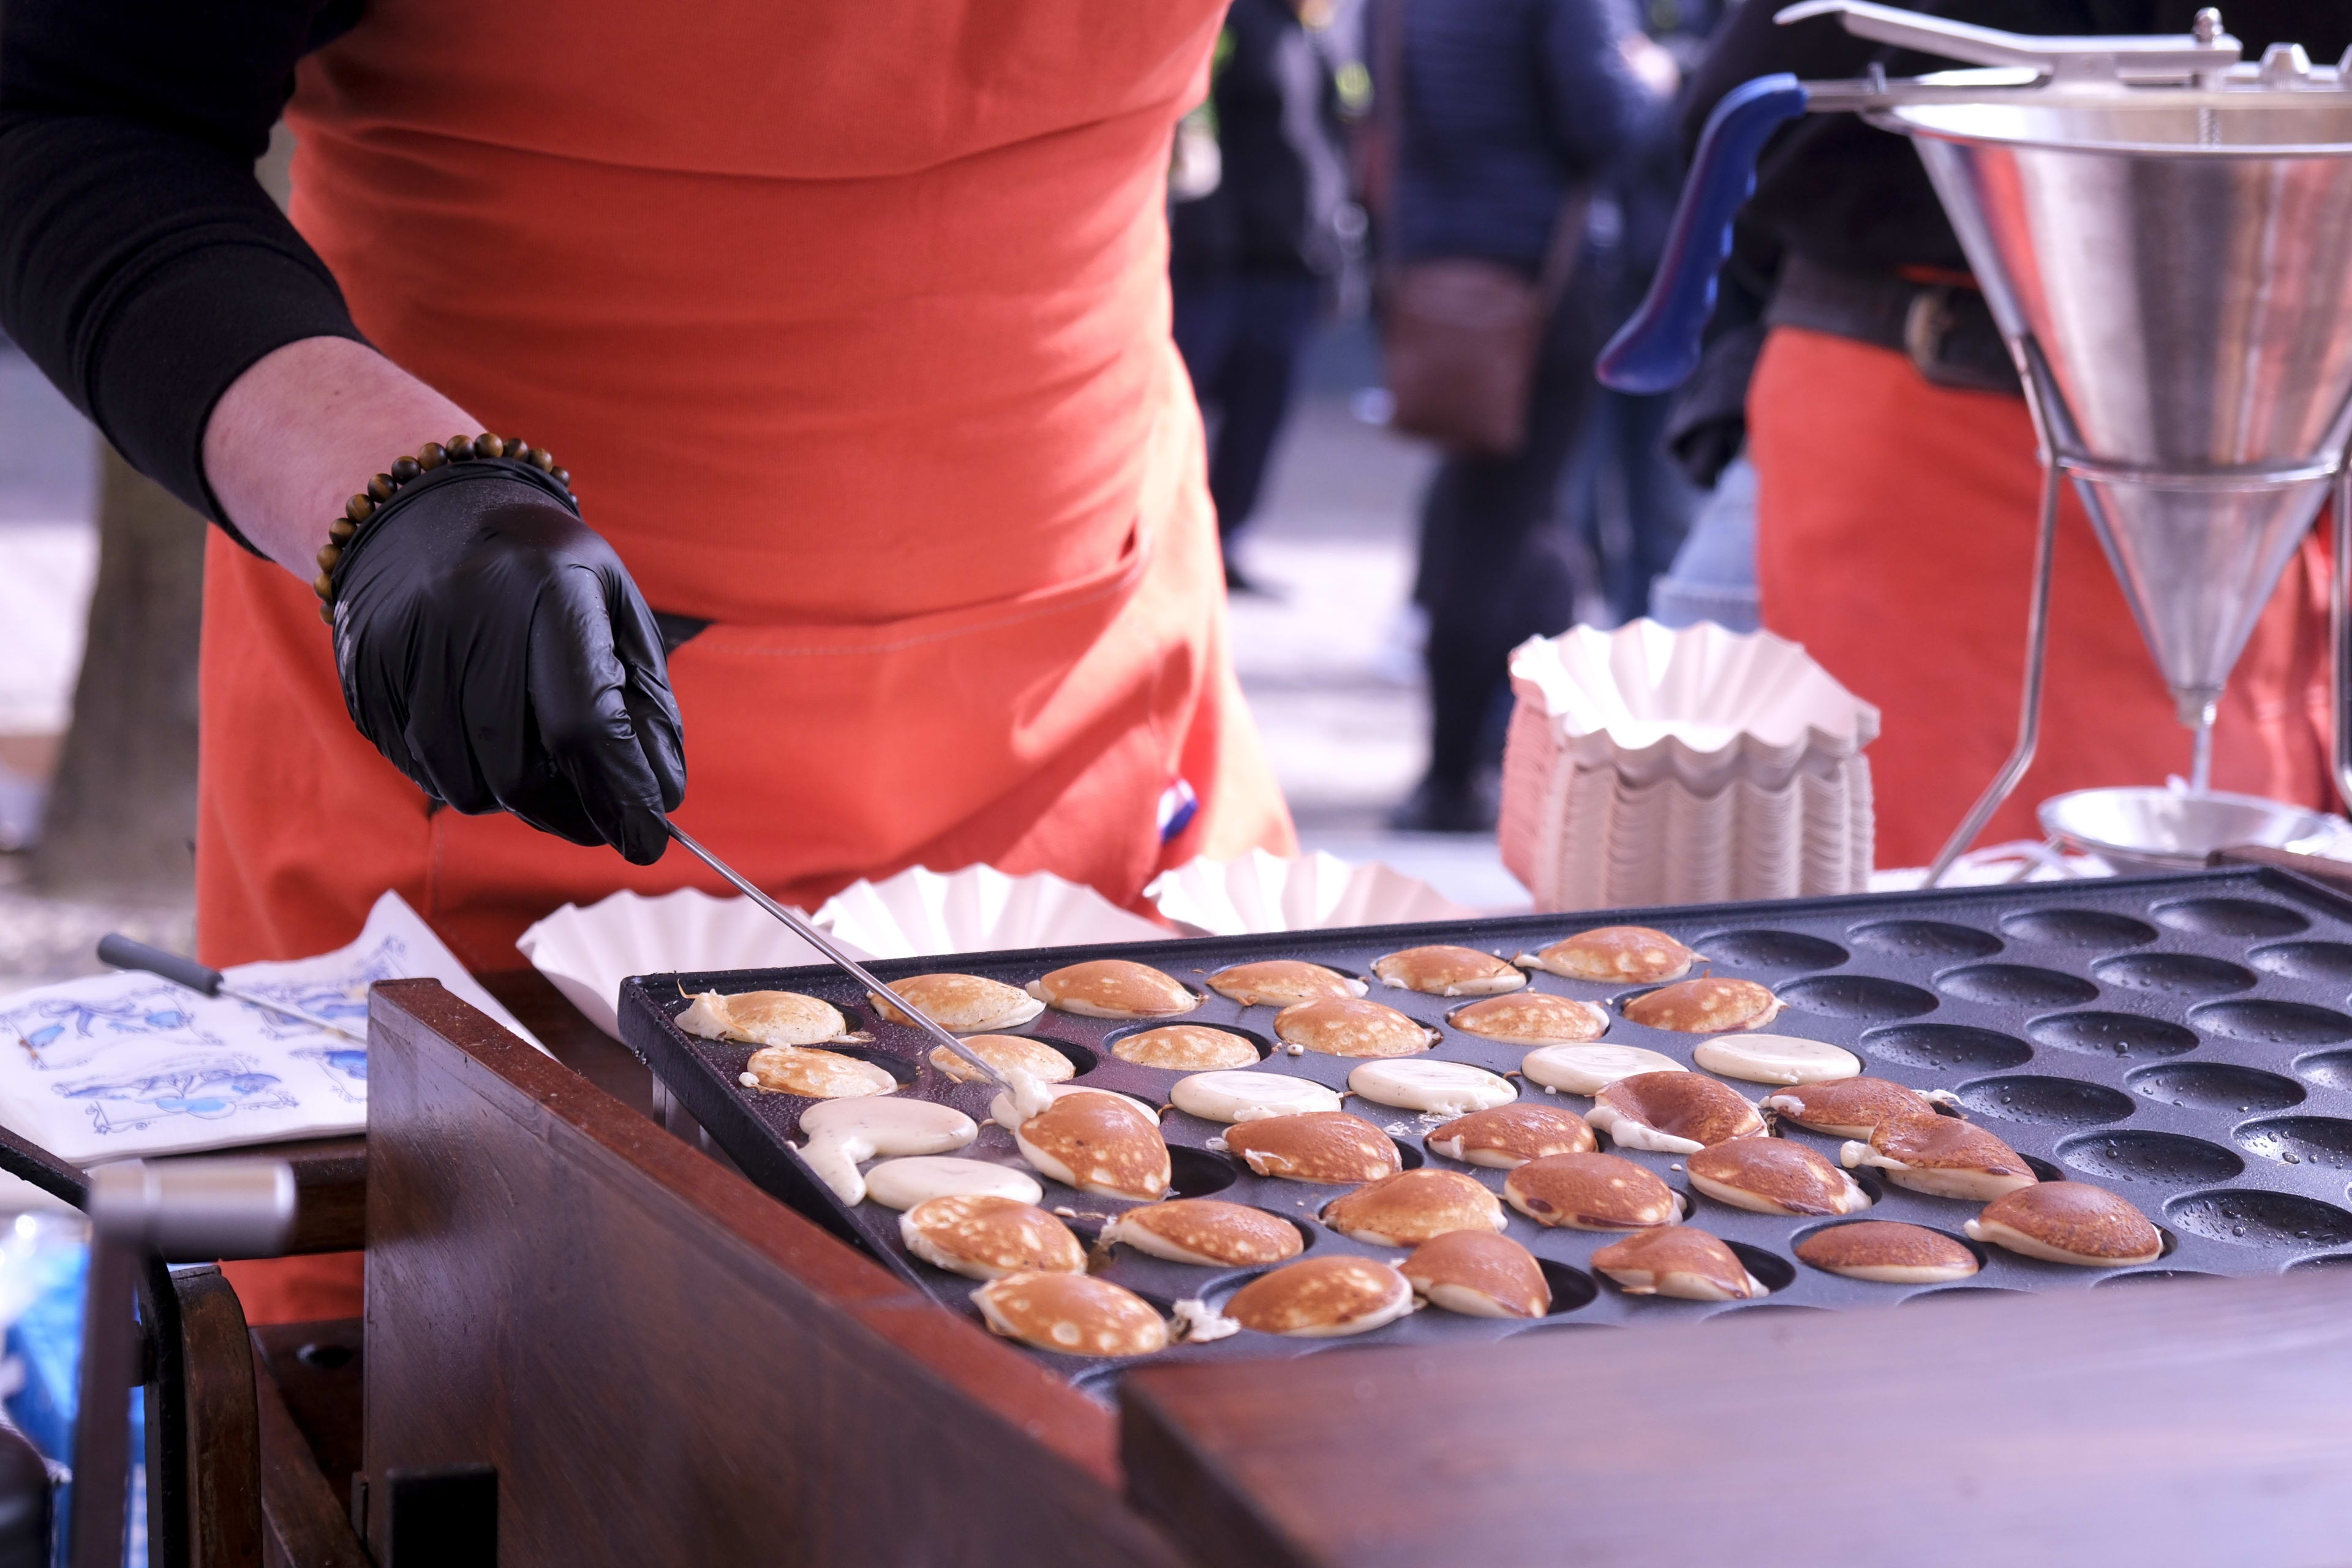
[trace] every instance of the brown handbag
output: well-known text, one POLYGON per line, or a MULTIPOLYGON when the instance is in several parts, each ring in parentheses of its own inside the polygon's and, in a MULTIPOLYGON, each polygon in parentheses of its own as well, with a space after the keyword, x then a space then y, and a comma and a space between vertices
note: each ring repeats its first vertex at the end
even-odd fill
MULTIPOLYGON (((1432 440, 1454 455, 1499 457, 1517 452, 1524 441, 1531 384, 1547 321, 1569 279, 1582 237, 1589 194, 1579 188, 1565 200, 1537 279, 1504 263, 1475 258, 1442 258, 1395 263, 1381 270, 1380 326, 1393 430, 1432 440)), ((1374 102, 1388 161, 1389 219, 1394 219, 1395 161, 1401 158, 1404 0, 1384 0, 1379 56, 1383 76, 1374 102)))

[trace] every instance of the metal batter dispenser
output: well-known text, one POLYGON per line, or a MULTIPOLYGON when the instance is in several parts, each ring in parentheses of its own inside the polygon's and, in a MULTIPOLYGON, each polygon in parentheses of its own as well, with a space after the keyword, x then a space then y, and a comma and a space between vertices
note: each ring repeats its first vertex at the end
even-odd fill
POLYGON ((1678 384, 1693 370, 1734 214, 1751 188, 1757 154, 1774 129, 1801 112, 1856 111, 1916 147, 2014 359, 2037 431, 2044 474, 2020 726, 2015 750, 1938 855, 1928 882, 1937 883, 2024 775, 2037 744, 2060 477, 2073 479, 2195 744, 2189 790, 2174 793, 2173 827, 2245 802, 2227 842, 2260 837, 2266 805, 2280 826, 2308 818, 2299 808, 2208 791, 2211 722, 2228 674, 2332 486, 2335 489, 2335 763, 2339 792, 2352 804, 2352 730, 2344 717, 2352 668, 2345 573, 2352 559, 2352 60, 2315 68, 2298 46, 2273 46, 2254 64, 2209 8, 2189 36, 2063 37, 2014 35, 1852 0, 1808 0, 1777 15, 1781 24, 1834 13, 1852 34, 1977 66, 1916 78, 1803 83, 1786 74, 1748 81, 1722 100, 1706 130, 1652 295, 1601 357, 1600 378, 1622 391, 1658 392, 1678 384))

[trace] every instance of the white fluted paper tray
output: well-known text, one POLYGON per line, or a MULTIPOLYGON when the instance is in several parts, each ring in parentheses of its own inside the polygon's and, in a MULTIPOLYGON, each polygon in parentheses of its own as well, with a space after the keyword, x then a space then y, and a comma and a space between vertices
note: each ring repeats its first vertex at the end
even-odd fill
POLYGON ((1612 767, 1635 784, 1668 776, 1700 784, 1736 772, 1775 784, 1810 760, 1853 757, 1878 734, 1879 713, 1829 676, 1800 646, 1766 632, 1737 635, 1709 622, 1675 631, 1643 618, 1610 633, 1580 626, 1555 638, 1532 638, 1513 652, 1510 667, 1515 693, 1544 714, 1556 746, 1578 767, 1612 767))
MULTIPOLYGON (((819 910, 812 921, 858 959, 1149 940, 1169 934, 1154 922, 1118 908, 1093 889, 1043 872, 1015 878, 984 865, 946 874, 913 868, 881 882, 853 883, 819 910)), ((794 967, 825 963, 824 955, 746 900, 683 889, 654 898, 623 891, 584 908, 568 904, 527 931, 516 945, 592 1022, 616 1038, 618 987, 630 975, 675 972, 794 967)))
POLYGON ((1443 897, 1431 885, 1376 862, 1357 865, 1324 852, 1288 859, 1255 848, 1245 856, 1223 862, 1202 858, 1163 874, 1147 887, 1146 895, 1163 916, 1192 932, 1217 935, 1455 920, 1475 913, 1443 897))
POLYGON ((1149 919, 1119 908, 1094 889, 1041 871, 1016 877, 982 864, 947 875, 915 867, 878 883, 860 881, 844 889, 819 910, 815 921, 830 933, 856 945, 873 957, 889 957, 1161 940, 1171 933, 1149 919))
POLYGON ((618 1038, 616 1007, 620 984, 633 974, 797 966, 825 962, 823 954, 744 898, 719 898, 688 888, 656 897, 620 891, 584 908, 569 903, 525 931, 516 946, 597 1027, 618 1038))

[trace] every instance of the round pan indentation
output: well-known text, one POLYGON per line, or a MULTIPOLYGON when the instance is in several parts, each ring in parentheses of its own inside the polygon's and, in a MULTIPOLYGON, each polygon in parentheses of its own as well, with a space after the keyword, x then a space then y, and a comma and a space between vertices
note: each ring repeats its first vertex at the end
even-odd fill
POLYGON ((2063 1126, 2084 1126, 2123 1120, 2132 1114, 2135 1108, 2130 1097, 2105 1086, 2077 1079, 2052 1076, 2020 1074, 1981 1079, 1961 1086, 1958 1097, 1963 1104, 1986 1116, 1999 1120, 2063 1126))
POLYGON ((2347 1268, 2352 1268, 2352 1253, 2332 1253, 2300 1258, 2286 1265, 2284 1272, 2294 1273, 2347 1268))
POLYGON ((2120 1057, 2171 1057, 2193 1050, 2200 1043, 2194 1032, 2178 1023, 2118 1012, 2086 1011, 2049 1016, 2032 1020, 2026 1026, 2026 1035, 2037 1044, 2090 1055, 2120 1057))
POLYGON ((2057 1152, 2062 1161, 2074 1170, 2104 1181, 2158 1184, 2177 1187, 2205 1185, 2234 1179, 2244 1171, 2244 1161, 2232 1151, 2201 1139, 2155 1131, 2119 1129, 2077 1135, 2060 1143, 2057 1152))
POLYGON ((2261 1119, 2239 1125, 2233 1135, 2238 1145, 2258 1157, 2290 1165, 2315 1165, 2340 1170, 2352 1163, 2352 1121, 2326 1116, 2292 1115, 2261 1119))
POLYGON ((2296 1071, 2311 1081, 2325 1088, 2352 1092, 2352 1050, 2316 1053, 2297 1058, 2294 1065, 2296 1071))
POLYGON ((1234 1159, 1215 1152, 1172 1144, 1169 1147, 1171 1196, 1184 1198, 1206 1197, 1233 1185, 1240 1173, 1234 1159))
POLYGON ((1833 968, 1845 963, 1850 955, 1844 948, 1824 939, 1796 931, 1763 930, 1726 930, 1701 936, 1691 945, 1709 962, 1736 968, 1790 973, 1833 968))
POLYGON ((1888 1020, 1916 1016, 1935 1010, 1937 999, 1927 991, 1905 983, 1865 974, 1832 974, 1810 976, 1777 986, 1777 994, 1789 1005, 1821 1016, 1846 1018, 1888 1020))
POLYGON ((2296 1105, 2305 1098, 2305 1091, 2293 1080, 2277 1074, 2228 1063, 2183 1062, 2141 1068, 2128 1075, 2126 1080, 2135 1094, 2188 1109, 2226 1112, 2270 1111, 2296 1105))
POLYGON ((1983 958, 2002 950, 2001 939, 1987 931, 1954 923, 1923 920, 1897 920, 1867 923, 1849 929, 1848 939, 1856 946, 1897 956, 1919 958, 1983 958))
POLYGON ((2109 957, 2094 963, 2093 973, 2100 982, 2121 988, 2189 996, 2211 996, 2249 989, 2258 982, 2255 973, 2237 964, 2204 955, 2164 952, 2142 952, 2109 957))
POLYGON ((1726 1238, 1726 1244, 1739 1258, 1748 1272, 1771 1292, 1777 1293, 1788 1289, 1798 1277, 1795 1266, 1777 1254, 1747 1243, 1726 1238))
POLYGON ((2212 1280, 2228 1278, 2199 1270, 2160 1268, 2110 1275, 2093 1281, 2094 1288, 2174 1281, 2212 1280))
POLYGON ((2110 911, 2061 909, 2026 911, 2011 914, 2000 921, 2003 931, 2017 939, 2068 947, 2108 951, 2134 946, 2156 940, 2157 929, 2137 919, 2110 911))
POLYGON ((2296 1046, 2335 1044, 2352 1038, 2352 1016, 2312 1005, 2267 999, 2247 999, 2207 1004, 2192 1009, 2188 1016, 2191 1025, 2208 1033, 2252 1042, 2296 1046))
POLYGON ((1920 1291, 1904 1298, 1898 1304, 1906 1305, 1926 1301, 1968 1298, 1987 1298, 2001 1295, 2027 1293, 2011 1288, 1979 1285, 1955 1285, 1920 1291))
POLYGON ((1923 1023, 1886 1026, 1864 1034, 1860 1046, 1873 1058, 1930 1070, 1990 1071, 2021 1066, 2032 1058, 2032 1049, 2026 1042, 1998 1031, 1969 1026, 1923 1023))
POLYGON ((2266 901, 2231 898, 2209 897, 2184 900, 2157 906, 2151 912, 2158 922, 2172 929, 2204 934, 2245 937, 2284 937, 2308 930, 2309 920, 2293 909, 2266 901))
POLYGON ((2339 984, 2352 981, 2352 943, 2313 941, 2275 943, 2251 951, 2247 959, 2257 969, 2288 978, 2339 984))
POLYGON ((1546 1318, 1556 1318, 1589 1306, 1599 1295, 1599 1287, 1591 1275, 1571 1266, 1549 1258, 1537 1258, 1537 1264, 1550 1291, 1551 1308, 1546 1318))
POLYGON ((2073 1005, 2095 999, 2099 988, 2090 981, 2065 973, 2028 965, 1988 963, 1950 971, 1937 977, 1937 988, 1947 994, 1960 999, 2000 1005, 2043 1007, 2073 1005))
POLYGON ((2177 1197, 2166 1205, 2166 1216, 2178 1230, 2231 1245, 2305 1252, 2337 1248, 2352 1241, 2352 1214, 2335 1205, 2296 1194, 2248 1189, 2223 1188, 2177 1197))

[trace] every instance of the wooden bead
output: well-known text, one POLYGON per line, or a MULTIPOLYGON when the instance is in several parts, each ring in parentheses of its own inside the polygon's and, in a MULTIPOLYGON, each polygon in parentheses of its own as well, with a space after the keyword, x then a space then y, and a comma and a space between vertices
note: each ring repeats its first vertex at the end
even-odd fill
POLYGON ((396 488, 395 482, 391 475, 380 472, 372 479, 367 488, 367 493, 371 499, 380 504, 390 500, 396 488))
POLYGON ((446 455, 451 461, 461 461, 470 459, 475 454, 473 443, 470 437, 460 435, 453 437, 444 445, 446 455))
POLYGON ((324 624, 331 627, 334 623, 334 612, 331 604, 321 604, 320 617, 324 624))
POLYGON ((330 527, 331 539, 339 544, 348 542, 356 533, 357 526, 348 519, 337 519, 330 527))
POLYGON ((365 494, 355 494, 348 499, 345 509, 345 517, 354 522, 364 521, 375 510, 375 502, 365 494))
POLYGON ((506 446, 500 437, 486 433, 476 437, 474 443, 474 450, 477 458, 496 458, 505 455, 506 446))
POLYGON ((525 459, 533 467, 542 472, 550 472, 554 467, 553 458, 546 449, 533 447, 528 450, 525 459))
POLYGON ((341 550, 333 542, 322 547, 318 553, 316 559, 317 564, 324 571, 331 572, 341 557, 341 550))
POLYGON ((438 468, 448 459, 440 443, 427 442, 419 451, 415 459, 415 465, 420 470, 428 471, 438 468))
POLYGON ((334 592, 334 585, 330 575, 323 571, 312 583, 313 591, 323 601, 331 602, 334 592))
POLYGON ((561 467, 552 467, 548 470, 551 476, 559 485, 568 489, 571 477, 567 469, 561 467))
POLYGON ((422 465, 417 458, 403 457, 394 461, 391 467, 390 477, 395 486, 405 484, 416 479, 422 470, 422 465))

